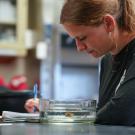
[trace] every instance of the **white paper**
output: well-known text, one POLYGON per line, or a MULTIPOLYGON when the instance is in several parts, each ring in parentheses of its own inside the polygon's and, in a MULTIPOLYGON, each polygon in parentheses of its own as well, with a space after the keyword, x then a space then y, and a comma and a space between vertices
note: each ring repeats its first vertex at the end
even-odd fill
POLYGON ((11 122, 9 121, 16 122, 22 122, 20 121, 24 122, 23 121, 35 120, 39 120, 39 113, 23 113, 8 111, 3 111, 2 114, 2 120, 5 122, 11 122))

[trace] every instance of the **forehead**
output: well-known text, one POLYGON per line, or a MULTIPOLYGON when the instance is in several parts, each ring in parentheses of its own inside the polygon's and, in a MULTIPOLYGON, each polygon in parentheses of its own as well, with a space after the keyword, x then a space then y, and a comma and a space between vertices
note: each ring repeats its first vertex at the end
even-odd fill
POLYGON ((92 27, 90 26, 78 25, 67 23, 63 25, 65 29, 71 37, 80 36, 89 32, 92 30, 92 27))

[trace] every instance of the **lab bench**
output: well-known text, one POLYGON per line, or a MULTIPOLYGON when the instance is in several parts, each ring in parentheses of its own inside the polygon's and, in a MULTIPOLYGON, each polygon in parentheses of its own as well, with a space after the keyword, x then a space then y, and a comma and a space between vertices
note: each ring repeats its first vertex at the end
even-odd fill
POLYGON ((50 124, 32 123, 7 123, 6 125, 6 123, 3 125, 0 124, 0 135, 36 135, 120 135, 118 134, 127 135, 131 135, 135 134, 135 128, 133 127, 115 126, 97 125, 93 125, 85 123, 54 123, 50 124))

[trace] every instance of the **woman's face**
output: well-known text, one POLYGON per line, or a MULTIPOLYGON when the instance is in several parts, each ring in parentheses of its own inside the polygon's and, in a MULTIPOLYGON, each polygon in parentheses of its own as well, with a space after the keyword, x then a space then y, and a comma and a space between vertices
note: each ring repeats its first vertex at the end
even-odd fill
POLYGON ((71 37, 75 39, 77 48, 80 51, 84 51, 93 56, 94 57, 99 57, 105 54, 114 50, 115 48, 115 46, 112 41, 110 37, 103 24, 102 24, 99 26, 94 27, 92 26, 75 25, 73 24, 66 23, 63 25, 65 29, 71 37))

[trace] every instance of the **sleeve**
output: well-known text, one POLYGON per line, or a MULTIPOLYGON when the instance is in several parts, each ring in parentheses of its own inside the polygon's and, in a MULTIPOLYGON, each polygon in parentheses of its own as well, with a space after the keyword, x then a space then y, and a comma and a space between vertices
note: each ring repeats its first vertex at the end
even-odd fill
POLYGON ((132 64, 132 65, 127 72, 124 81, 119 88, 117 92, 102 108, 98 110, 95 123, 98 124, 102 124, 119 125, 129 125, 127 126, 135 125, 135 68, 135 64, 132 64))

